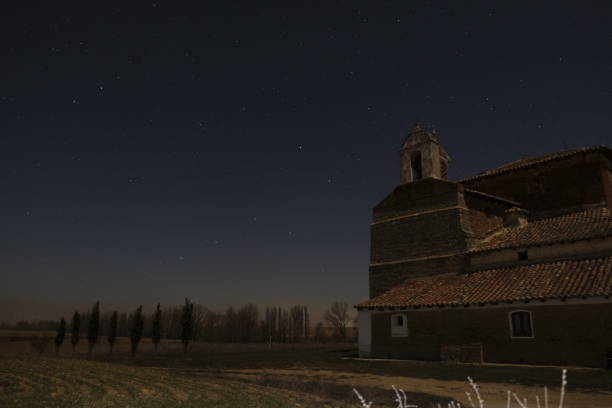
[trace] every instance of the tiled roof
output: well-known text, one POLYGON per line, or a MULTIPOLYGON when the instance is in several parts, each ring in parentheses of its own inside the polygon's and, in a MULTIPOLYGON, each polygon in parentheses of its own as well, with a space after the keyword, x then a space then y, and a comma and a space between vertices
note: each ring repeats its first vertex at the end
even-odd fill
POLYGON ((539 164, 575 155, 581 153, 600 151, 604 152, 610 155, 612 152, 607 146, 592 146, 590 147, 584 147, 560 152, 552 154, 528 157, 511 162, 491 170, 460 180, 460 182, 467 182, 478 179, 499 174, 505 172, 539 164))
POLYGON ((602 206, 549 218, 531 220, 523 226, 502 228, 478 243, 470 252, 476 252, 499 249, 523 247, 581 240, 612 236, 612 217, 607 207, 602 206))
POLYGON ((509 267, 485 270, 469 274, 439 276, 425 279, 407 281, 391 289, 382 295, 358 304, 357 308, 382 307, 433 307, 460 306, 515 301, 604 296, 612 295, 612 256, 591 259, 571 260, 509 267))

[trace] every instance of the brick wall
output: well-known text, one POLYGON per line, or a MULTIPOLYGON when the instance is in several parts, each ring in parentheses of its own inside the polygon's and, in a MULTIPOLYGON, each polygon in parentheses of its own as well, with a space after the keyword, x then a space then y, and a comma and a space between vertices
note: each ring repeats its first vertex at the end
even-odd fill
POLYGON ((467 250, 467 232, 461 218, 468 218, 468 213, 461 209, 455 208, 447 210, 440 210, 387 222, 371 225, 371 263, 378 263, 401 260, 412 258, 421 258, 467 250))
POLYGON ((373 209, 373 222, 379 222, 388 219, 438 209, 461 205, 463 205, 462 198, 459 194, 463 191, 463 187, 459 183, 433 179, 424 179, 415 182, 401 185, 397 187, 373 209))
POLYGON ((551 261, 560 259, 577 258, 583 257, 587 255, 595 256, 600 255, 607 255, 612 253, 612 237, 607 237, 595 239, 547 245, 528 247, 530 248, 519 248, 505 249, 475 253, 469 254, 470 271, 480 270, 495 267, 526 264, 542 261, 551 261), (518 250, 524 251, 528 251, 528 260, 524 261, 518 261, 518 250))
POLYGON ((407 279, 450 273, 456 273, 465 269, 465 256, 454 256, 466 251, 472 243, 472 236, 469 211, 465 208, 464 189, 459 183, 433 179, 425 179, 415 182, 399 186, 378 205, 374 208, 371 231, 370 297, 376 296, 407 279))
POLYGON ((438 311, 398 311, 386 313, 377 313, 372 316, 372 356, 384 358, 397 358, 431 360, 439 360, 441 346, 482 343, 484 361, 499 363, 522 363, 606 367, 606 352, 612 348, 612 303, 596 304, 540 306, 532 306, 528 304, 518 304, 514 307, 492 308, 446 309, 438 311), (532 313, 534 338, 513 339, 510 335, 510 326, 508 313, 514 310, 527 310, 532 313), (409 337, 391 338, 390 315, 401 312, 407 315, 409 337))
POLYGON ((478 195, 465 192, 465 200, 466 206, 469 210, 470 227, 474 237, 479 239, 484 237, 503 226, 503 220, 504 212, 512 206, 506 203, 502 203, 492 199, 485 199, 478 195))
POLYGON ((608 208, 612 214, 612 172, 608 169, 602 167, 601 173, 602 171, 602 178, 603 182, 604 192, 606 199, 608 208))
POLYGON ((403 282, 409 278, 416 278, 446 274, 453 274, 467 270, 468 262, 466 254, 459 254, 459 255, 439 257, 415 261, 411 261, 394 264, 370 265, 369 270, 369 276, 370 298, 380 295, 391 288, 403 282))
POLYGON ((497 175, 469 181, 462 183, 467 187, 487 193, 504 197, 521 203, 522 207, 533 213, 590 204, 601 203, 605 198, 601 169, 608 163, 601 153, 597 152, 585 153, 562 159, 511 171, 497 175))

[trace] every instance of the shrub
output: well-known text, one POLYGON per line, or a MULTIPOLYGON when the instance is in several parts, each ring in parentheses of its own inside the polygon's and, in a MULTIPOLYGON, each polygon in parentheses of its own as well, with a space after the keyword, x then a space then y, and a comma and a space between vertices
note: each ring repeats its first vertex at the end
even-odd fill
POLYGON ((42 355, 45 351, 51 342, 51 336, 45 335, 40 335, 36 336, 32 336, 30 339, 30 345, 33 350, 39 354, 37 355, 42 355))
MULTIPOLYGON (((467 377, 469 384, 472 389, 473 395, 467 390, 466 395, 471 408, 486 408, 485 402, 482 398, 479 391, 479 386, 473 381, 471 377, 467 377)), ((511 408, 514 401, 519 408, 529 408, 527 398, 522 399, 514 392, 507 390, 507 402, 506 407, 511 408)), ((405 392, 401 389, 398 390, 393 384, 392 388, 395 393, 396 397, 397 408, 418 408, 418 405, 411 405, 407 403, 407 398, 405 392)), ((567 370, 563 368, 562 373, 560 395, 558 407, 563 408, 565 393, 567 370)), ((535 398, 537 408, 553 408, 549 405, 548 394, 548 390, 545 386, 542 401, 537 394, 535 398)), ((356 395, 362 408, 371 408, 374 401, 369 401, 354 388, 353 391, 356 395)), ((460 408, 463 406, 458 402, 452 401, 447 404, 446 408, 460 408)), ((441 404, 437 404, 437 408, 443 408, 441 404)))

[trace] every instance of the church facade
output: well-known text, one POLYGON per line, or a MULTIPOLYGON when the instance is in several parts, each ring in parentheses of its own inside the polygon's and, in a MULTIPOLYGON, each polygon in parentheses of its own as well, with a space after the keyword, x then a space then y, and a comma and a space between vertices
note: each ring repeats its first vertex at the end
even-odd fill
POLYGON ((369 274, 370 299, 358 304, 359 354, 364 357, 509 363, 552 364, 604 367, 612 364, 612 150, 604 146, 586 147, 543 156, 525 158, 460 181, 449 181, 447 175, 449 156, 440 145, 436 134, 416 125, 400 150, 401 171, 400 184, 373 209, 369 274))

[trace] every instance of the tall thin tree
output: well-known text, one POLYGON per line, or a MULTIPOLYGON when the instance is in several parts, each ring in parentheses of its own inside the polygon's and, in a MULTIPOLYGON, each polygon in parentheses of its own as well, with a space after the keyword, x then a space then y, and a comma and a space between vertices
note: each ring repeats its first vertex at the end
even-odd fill
POLYGON ((59 352, 62 345, 64 341, 66 332, 66 322, 64 318, 65 317, 62 317, 59 324, 56 335, 55 340, 55 347, 56 355, 59 355, 59 352))
POLYGON ((305 341, 309 341, 310 337, 310 325, 308 308, 304 305, 304 339, 305 341))
POLYGON ((93 349, 98 340, 99 327, 100 317, 100 303, 101 302, 97 301, 92 308, 89 316, 88 327, 88 341, 89 345, 88 354, 90 356, 92 355, 93 349))
POLYGON ((183 344, 185 354, 187 352, 188 346, 192 338, 193 334, 193 303, 186 297, 185 302, 183 307, 181 321, 181 325, 182 329, 181 334, 181 340, 183 344))
POLYGON ((74 354, 76 347, 79 342, 80 338, 80 315, 77 310, 76 312, 75 310, 71 323, 71 333, 72 333, 71 337, 72 353, 74 354))
POLYGON ((152 319, 152 339, 154 346, 156 352, 161 339, 161 327, 162 313, 160 303, 158 303, 152 319))
POLYGON ((142 305, 140 305, 131 317, 131 326, 130 331, 131 349, 132 355, 135 356, 138 348, 139 343, 142 337, 144 326, 144 316, 142 312, 142 305))
POLYGON ((109 323, 109 328, 107 338, 109 345, 109 354, 113 355, 112 354, 114 345, 116 341, 118 325, 118 312, 114 311, 111 316, 109 323))

